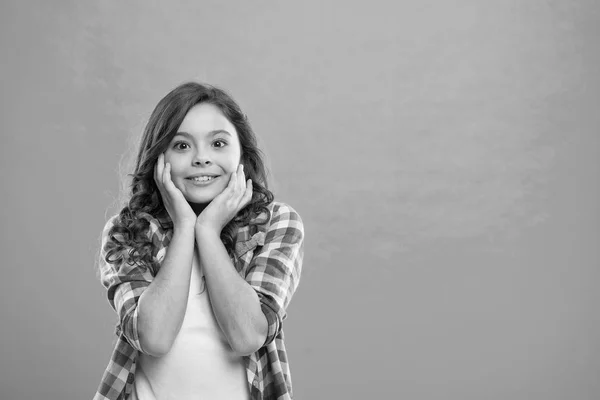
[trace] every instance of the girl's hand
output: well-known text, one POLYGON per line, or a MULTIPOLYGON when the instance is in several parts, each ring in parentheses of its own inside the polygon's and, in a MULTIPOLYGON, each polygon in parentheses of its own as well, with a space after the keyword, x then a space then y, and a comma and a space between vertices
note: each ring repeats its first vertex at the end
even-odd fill
POLYGON ((237 171, 232 172, 228 186, 210 202, 197 218, 196 223, 196 229, 211 231, 219 235, 226 224, 244 207, 249 203, 252 197, 252 183, 249 178, 246 182, 243 170, 243 165, 239 164, 237 171))
POLYGON ((175 227, 180 227, 185 225, 194 226, 196 216, 193 210, 179 189, 174 184, 171 179, 171 167, 169 163, 164 163, 164 153, 160 153, 154 171, 154 179, 158 188, 165 207, 175 227))

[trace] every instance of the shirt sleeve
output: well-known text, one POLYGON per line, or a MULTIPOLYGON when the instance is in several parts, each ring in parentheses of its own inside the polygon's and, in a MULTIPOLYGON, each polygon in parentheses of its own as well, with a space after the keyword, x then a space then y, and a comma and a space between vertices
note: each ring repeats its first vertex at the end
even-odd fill
POLYGON ((101 283, 107 290, 108 302, 118 315, 119 323, 117 329, 137 351, 142 351, 139 339, 137 324, 138 320, 138 302, 141 295, 153 280, 153 276, 148 266, 142 265, 130 261, 129 254, 129 249, 124 249, 121 254, 123 257, 121 261, 113 264, 106 262, 105 256, 114 245, 114 238, 109 237, 109 232, 114 224, 115 216, 110 219, 106 224, 103 231, 101 249, 99 262, 101 283))
POLYGON ((268 322, 268 328, 267 337, 264 345, 271 343, 280 331, 282 322, 286 317, 286 309, 298 285, 300 279, 304 249, 304 232, 303 223, 298 213, 290 206, 280 203, 274 206, 269 226, 266 232, 263 246, 259 248, 249 264, 245 278, 257 293, 261 304, 261 308, 268 322))

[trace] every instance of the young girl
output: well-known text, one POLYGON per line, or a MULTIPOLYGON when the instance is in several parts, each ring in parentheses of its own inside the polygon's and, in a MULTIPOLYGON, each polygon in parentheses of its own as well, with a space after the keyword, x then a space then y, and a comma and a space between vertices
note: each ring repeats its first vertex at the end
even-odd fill
POLYGON ((300 279, 304 236, 302 220, 293 207, 274 200, 267 186, 265 170, 254 134, 246 117, 232 98, 219 88, 187 82, 171 91, 156 106, 145 129, 137 158, 128 204, 106 223, 103 234, 100 262, 100 276, 110 304, 118 314, 117 343, 94 399, 175 400, 200 399, 218 400, 292 399, 292 387, 282 325, 288 305, 300 279))

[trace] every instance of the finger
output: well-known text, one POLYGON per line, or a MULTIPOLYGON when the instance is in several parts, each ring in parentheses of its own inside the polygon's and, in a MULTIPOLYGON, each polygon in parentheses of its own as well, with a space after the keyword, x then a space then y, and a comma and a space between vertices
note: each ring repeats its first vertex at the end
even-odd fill
POLYGON ((164 190, 164 186, 162 183, 162 177, 164 169, 164 157, 162 153, 161 153, 158 158, 155 167, 155 177, 154 175, 155 182, 162 196, 164 190))
POLYGON ((164 186, 168 191, 172 193, 173 192, 174 184, 171 179, 171 165, 170 163, 166 163, 164 170, 163 177, 163 184, 164 186))
POLYGON ((154 181, 157 182, 158 172, 158 167, 160 156, 160 154, 156 161, 154 166, 153 175, 154 181))
POLYGON ((160 183, 161 178, 164 167, 164 157, 162 153, 158 156, 155 166, 155 176, 154 176, 156 183, 160 183))
POLYGON ((243 196, 246 190, 246 182, 243 163, 242 165, 241 163, 239 167, 238 180, 237 185, 238 191, 237 196, 242 197, 243 196))
POLYGON ((233 196, 233 199, 239 204, 244 193, 246 189, 245 176, 244 178, 243 165, 239 163, 237 170, 233 196))
POLYGON ((230 198, 233 194, 235 189, 235 187, 237 180, 237 175, 236 171, 233 171, 230 177, 230 179, 227 186, 224 191, 230 198))
POLYGON ((245 190, 242 198, 240 202, 239 209, 241 209, 247 205, 250 201, 252 197, 253 193, 253 188, 252 181, 253 180, 249 179, 246 183, 245 190))

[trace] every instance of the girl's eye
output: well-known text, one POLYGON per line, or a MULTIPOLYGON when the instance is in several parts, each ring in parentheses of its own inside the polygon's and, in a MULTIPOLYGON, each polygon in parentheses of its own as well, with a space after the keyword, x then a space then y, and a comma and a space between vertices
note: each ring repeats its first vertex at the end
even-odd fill
POLYGON ((224 141, 219 139, 220 140, 216 140, 213 144, 217 147, 220 148, 225 146, 228 144, 224 141))
POLYGON ((187 143, 183 142, 176 142, 173 147, 177 150, 186 150, 184 149, 189 148, 189 145, 187 143))

